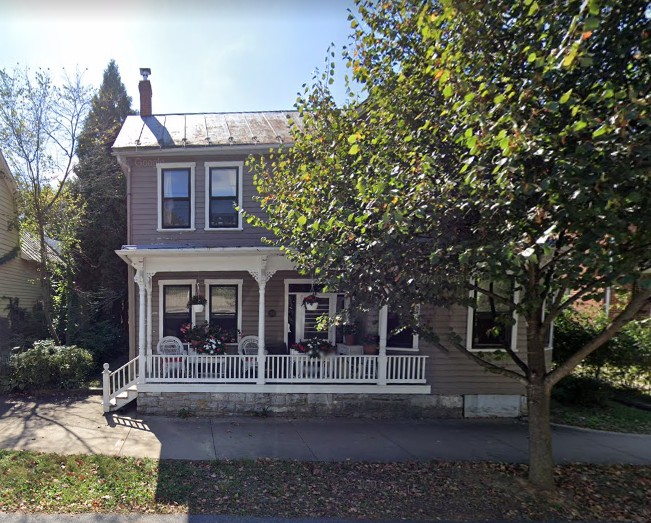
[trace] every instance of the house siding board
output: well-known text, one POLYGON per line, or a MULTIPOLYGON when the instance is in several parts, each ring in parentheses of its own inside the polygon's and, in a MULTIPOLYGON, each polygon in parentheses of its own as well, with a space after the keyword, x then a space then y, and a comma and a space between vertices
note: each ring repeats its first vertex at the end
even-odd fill
MULTIPOLYGON (((470 360, 450 343, 450 335, 455 334, 459 335, 465 344, 466 334, 467 309, 463 307, 439 308, 434 309, 428 306, 425 313, 427 320, 431 321, 436 331, 440 335, 442 344, 448 351, 438 348, 425 341, 421 341, 421 352, 430 356, 427 368, 427 379, 432 388, 432 394, 524 394, 523 387, 514 380, 489 372, 470 360)), ((526 332, 523 319, 518 324, 518 345, 521 356, 525 356, 522 352, 523 344, 526 340, 526 332)), ((507 367, 514 369, 514 363, 507 367)))
MULTIPOLYGON (((188 157, 171 157, 159 158, 143 157, 130 160, 131 169, 130 230, 130 242, 136 245, 163 245, 169 247, 256 247, 265 245, 261 240, 262 236, 269 236, 268 232, 248 224, 246 220, 242 220, 243 230, 205 230, 205 199, 206 162, 216 161, 225 162, 246 162, 247 155, 231 155, 205 157, 195 163, 195 203, 194 214, 196 231, 158 231, 158 198, 157 163, 188 162, 188 157)), ((252 174, 245 165, 243 169, 243 192, 242 199, 244 211, 262 217, 262 211, 258 203, 253 198, 257 193, 252 180, 252 174)))
MULTIPOLYGON (((7 298, 19 298, 19 306, 30 310, 41 296, 36 262, 21 259, 20 254, 0 265, 0 297, 6 298, 0 301, 0 317, 7 317, 8 313, 6 306, 8 302, 7 298)), ((16 218, 16 209, 12 191, 7 180, 0 176, 0 258, 19 246, 19 231, 13 227, 13 223, 16 218)))

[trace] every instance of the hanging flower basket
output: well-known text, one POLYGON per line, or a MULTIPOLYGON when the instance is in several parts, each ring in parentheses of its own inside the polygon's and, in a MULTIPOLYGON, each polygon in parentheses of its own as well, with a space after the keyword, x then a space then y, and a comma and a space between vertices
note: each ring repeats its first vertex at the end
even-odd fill
POLYGON ((317 296, 313 294, 310 294, 303 299, 303 305, 306 309, 307 310, 313 311, 317 309, 319 304, 317 296))
POLYGON ((191 297, 187 305, 190 306, 194 312, 203 312, 205 305, 207 301, 205 297, 199 294, 196 294, 191 297))

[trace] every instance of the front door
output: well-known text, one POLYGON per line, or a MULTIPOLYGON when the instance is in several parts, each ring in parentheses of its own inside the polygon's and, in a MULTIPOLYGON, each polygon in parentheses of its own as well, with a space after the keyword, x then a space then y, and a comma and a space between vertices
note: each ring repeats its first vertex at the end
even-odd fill
MULTIPOLYGON (((330 343, 335 343, 337 334, 336 327, 332 326, 325 330, 317 330, 318 319, 325 315, 332 316, 336 313, 338 306, 338 295, 333 293, 317 293, 318 305, 315 310, 308 310, 302 304, 304 298, 311 293, 303 292, 289 293, 288 300, 289 305, 288 310, 288 333, 287 340, 289 345, 296 342, 310 338, 318 338, 327 339, 330 343)), ((340 301, 343 299, 339 297, 340 301)))

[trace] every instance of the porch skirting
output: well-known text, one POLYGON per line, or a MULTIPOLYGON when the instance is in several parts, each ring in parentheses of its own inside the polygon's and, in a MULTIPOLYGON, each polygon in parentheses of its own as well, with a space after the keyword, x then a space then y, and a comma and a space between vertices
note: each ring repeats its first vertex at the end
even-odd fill
POLYGON ((439 395, 358 393, 351 394, 341 393, 249 392, 182 392, 176 391, 139 391, 137 402, 138 413, 174 416, 187 414, 198 416, 260 416, 273 415, 306 417, 341 416, 360 418, 461 418, 463 414, 463 397, 439 395))

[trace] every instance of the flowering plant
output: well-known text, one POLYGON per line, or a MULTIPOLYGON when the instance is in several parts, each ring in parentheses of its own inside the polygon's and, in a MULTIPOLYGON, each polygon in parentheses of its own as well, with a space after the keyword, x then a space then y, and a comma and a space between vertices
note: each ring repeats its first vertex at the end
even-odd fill
POLYGON ((317 338, 312 338, 300 341, 291 345, 290 348, 300 353, 305 354, 312 358, 317 358, 322 354, 328 354, 335 351, 335 346, 326 340, 317 338))
POLYGON ((305 296, 303 300, 303 305, 311 304, 319 302, 318 301, 318 297, 314 294, 310 294, 306 296, 305 296))
POLYGON ((205 322, 201 325, 194 325, 194 326, 190 323, 184 323, 180 328, 180 332, 183 334, 185 343, 186 342, 195 344, 204 341, 208 336, 209 328, 209 324, 205 322))
POLYGON ((205 297, 199 294, 194 294, 196 295, 192 295, 188 303, 188 306, 197 305, 204 305, 208 302, 207 301, 205 297))
POLYGON ((218 355, 225 354, 225 346, 221 339, 210 336, 204 340, 204 342, 195 347, 196 353, 199 354, 218 355))
POLYGON ((180 331, 184 337, 184 341, 193 344, 197 353, 214 354, 223 354, 225 350, 225 344, 237 342, 238 336, 238 332, 224 329, 218 325, 211 324, 204 322, 203 324, 193 326, 189 323, 186 323, 181 326, 180 331))

